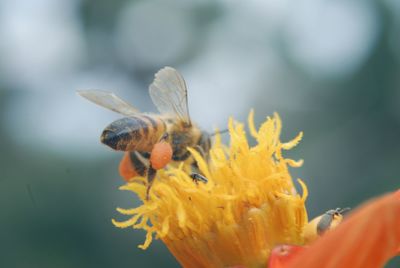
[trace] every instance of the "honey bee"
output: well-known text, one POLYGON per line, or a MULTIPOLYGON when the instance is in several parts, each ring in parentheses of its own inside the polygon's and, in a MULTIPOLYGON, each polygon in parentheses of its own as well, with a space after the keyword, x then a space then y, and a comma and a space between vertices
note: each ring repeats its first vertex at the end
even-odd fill
MULTIPOLYGON (((119 169, 121 176, 128 180, 136 176, 147 176, 147 196, 158 169, 162 168, 170 162, 186 161, 192 165, 196 165, 187 147, 196 148, 205 158, 211 146, 211 135, 201 129, 191 121, 188 108, 187 87, 184 79, 178 71, 170 67, 164 67, 155 74, 154 80, 149 87, 149 95, 161 114, 151 114, 141 113, 134 107, 111 92, 99 90, 78 90, 79 95, 103 107, 126 116, 111 123, 103 131, 100 138, 101 142, 115 150, 126 152, 120 164, 119 169)), ((202 177, 195 175, 191 177, 197 179, 202 177)))

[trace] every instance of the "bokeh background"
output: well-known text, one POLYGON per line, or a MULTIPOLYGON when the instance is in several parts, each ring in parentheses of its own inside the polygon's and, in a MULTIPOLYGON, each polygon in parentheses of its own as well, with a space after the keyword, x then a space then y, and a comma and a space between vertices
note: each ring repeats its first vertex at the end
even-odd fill
MULTIPOLYGON (((307 182, 310 193, 308 204, 310 218, 335 207, 355 207, 364 200, 399 187, 400 171, 400 78, 400 2, 396 0, 369 1, 365 0, 249 0, 245 1, 211 0, 149 0, 143 1, 69 0, 2 0, 0 7, 0 267, 178 267, 177 263, 160 241, 155 241, 147 251, 137 249, 145 237, 144 232, 118 229, 111 224, 110 218, 124 219, 115 211, 115 207, 131 207, 138 202, 130 193, 118 191, 123 182, 116 171, 121 155, 100 144, 99 135, 104 127, 119 116, 96 106, 77 96, 74 90, 95 88, 112 90, 143 111, 155 112, 147 91, 155 72, 165 65, 174 66, 185 76, 189 89, 189 101, 192 118, 207 130, 225 127, 230 115, 244 122, 251 107, 255 108, 257 124, 277 110, 284 121, 283 140, 292 139, 301 129, 305 134, 302 144, 286 156, 305 159, 304 167, 292 171, 294 178, 301 177, 307 182)), ((399 267, 399 259, 391 262, 387 267, 399 267)))

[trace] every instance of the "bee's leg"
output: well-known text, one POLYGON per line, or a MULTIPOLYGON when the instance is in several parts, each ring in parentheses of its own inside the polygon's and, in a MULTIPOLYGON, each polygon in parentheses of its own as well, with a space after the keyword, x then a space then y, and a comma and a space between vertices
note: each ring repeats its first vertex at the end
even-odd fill
POLYGON ((153 182, 156 174, 157 172, 158 171, 151 166, 148 168, 147 179, 147 183, 146 198, 147 202, 149 199, 149 193, 153 182))
POLYGON ((195 147, 198 152, 200 153, 203 158, 206 158, 206 154, 204 150, 201 146, 198 145, 195 147))
POLYGON ((169 135, 168 133, 164 133, 161 137, 158 143, 154 145, 152 150, 149 155, 149 165, 147 175, 147 181, 148 185, 146 193, 146 200, 149 200, 149 193, 154 179, 158 170, 163 168, 170 163, 173 154, 173 150, 170 144, 166 141, 169 135))
MULTIPOLYGON (((195 148, 200 154, 205 161, 208 162, 209 162, 209 156, 206 152, 201 146, 197 145, 195 148)), ((192 162, 192 168, 198 172, 191 172, 194 173, 199 173, 199 169, 197 161, 194 160, 193 164, 192 162)))
POLYGON ((206 183, 208 182, 208 179, 202 175, 198 173, 191 173, 190 176, 192 179, 196 184, 201 181, 201 182, 206 183))

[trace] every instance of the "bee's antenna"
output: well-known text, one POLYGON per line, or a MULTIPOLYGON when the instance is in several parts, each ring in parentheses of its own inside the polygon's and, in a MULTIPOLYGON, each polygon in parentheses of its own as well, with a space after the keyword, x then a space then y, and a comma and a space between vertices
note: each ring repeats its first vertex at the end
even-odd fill
POLYGON ((230 130, 228 129, 223 129, 225 130, 217 131, 216 131, 210 134, 210 136, 214 136, 218 134, 226 133, 230 130))
POLYGON ((346 208, 339 209, 339 213, 342 214, 346 213, 347 212, 352 209, 350 207, 346 207, 346 208))

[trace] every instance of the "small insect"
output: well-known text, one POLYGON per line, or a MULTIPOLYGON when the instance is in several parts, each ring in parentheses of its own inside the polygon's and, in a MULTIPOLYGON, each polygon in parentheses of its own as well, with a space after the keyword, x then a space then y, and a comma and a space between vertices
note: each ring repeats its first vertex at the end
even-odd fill
POLYGON ((128 181, 136 176, 147 176, 148 187, 147 196, 157 171, 172 161, 183 161, 195 165, 187 146, 195 148, 206 158, 211 145, 211 135, 197 127, 191 120, 189 115, 186 83, 178 71, 170 67, 164 67, 155 74, 155 79, 149 87, 149 95, 161 114, 151 114, 141 113, 135 108, 111 92, 99 90, 84 90, 78 91, 79 95, 101 106, 126 116, 113 122, 105 128, 100 137, 101 142, 115 150, 126 152, 119 166, 119 171, 122 177, 128 181))
POLYGON ((304 233, 304 237, 307 243, 313 241, 317 238, 322 235, 329 230, 333 229, 339 225, 342 222, 344 213, 350 210, 350 208, 335 208, 337 209, 328 210, 323 214, 315 218, 311 221, 308 224, 305 228, 304 233))

